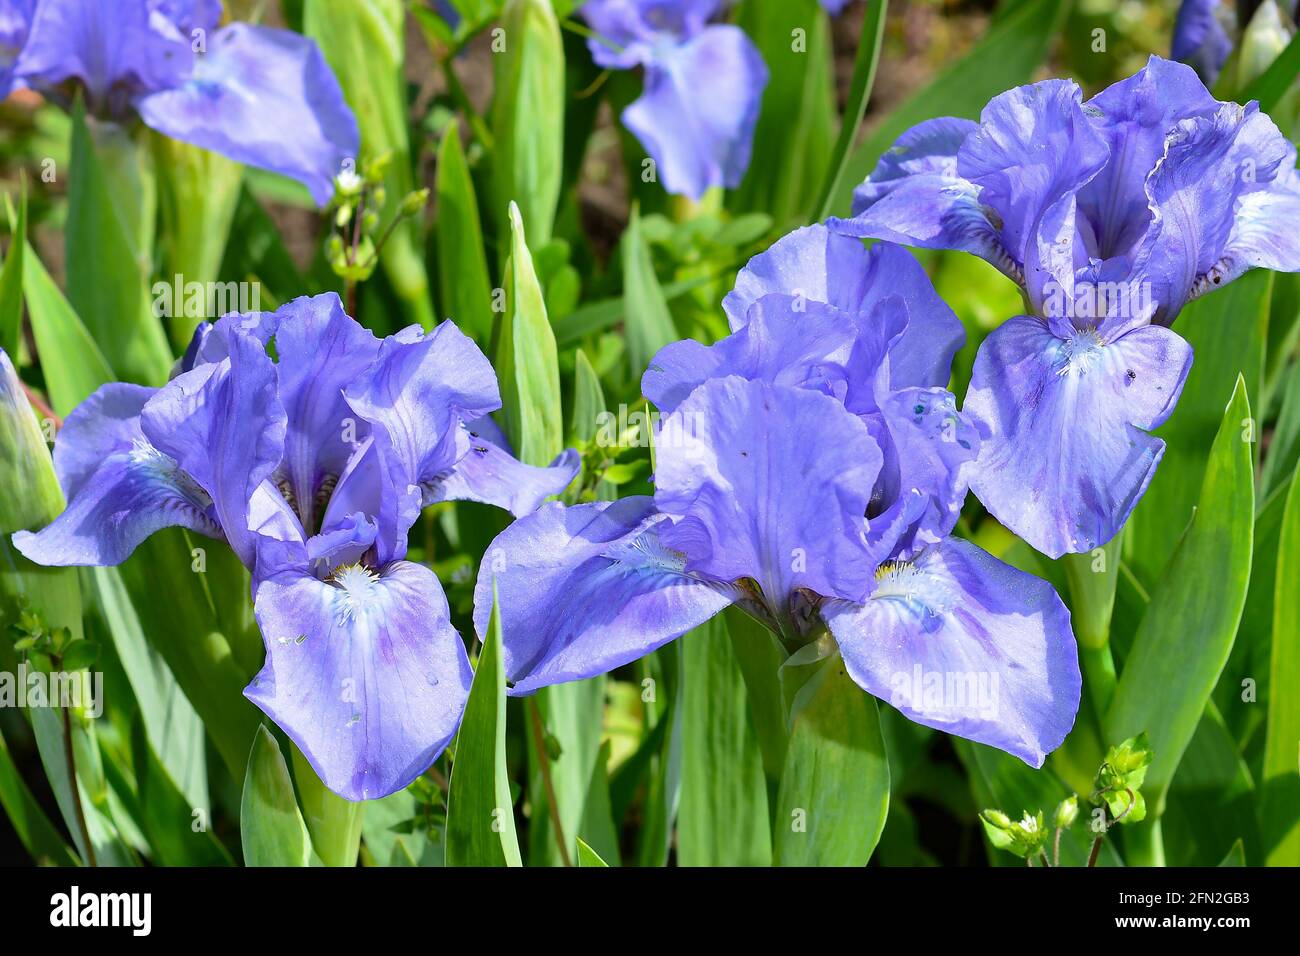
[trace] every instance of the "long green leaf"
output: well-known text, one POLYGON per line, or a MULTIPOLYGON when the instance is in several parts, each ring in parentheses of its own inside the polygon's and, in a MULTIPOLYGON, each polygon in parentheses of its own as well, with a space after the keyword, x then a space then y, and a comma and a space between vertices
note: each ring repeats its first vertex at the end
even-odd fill
POLYGON ((457 740, 448 794, 446 842, 446 862, 448 866, 521 866, 521 858, 517 841, 506 759, 506 718, 505 677, 501 654, 501 626, 494 589, 494 604, 488 632, 485 636, 457 740))
POLYGON ((436 178, 437 209, 436 238, 440 301, 443 317, 452 319, 483 348, 487 348, 491 340, 493 321, 491 289, 475 190, 464 155, 457 125, 453 123, 449 127, 439 148, 436 178))
POLYGON ((149 155, 124 129, 110 124, 91 126, 79 101, 74 111, 69 176, 68 219, 65 228, 68 298, 109 361, 110 367, 125 379, 152 385, 161 384, 166 378, 173 359, 161 321, 153 313, 149 292, 156 199, 153 173, 149 155))
POLYGON ((242 792, 240 815, 240 833, 245 865, 254 866, 304 867, 310 865, 312 850, 310 837, 294 796, 293 784, 284 757, 273 735, 263 726, 259 726, 248 761, 242 792))
POLYGON ((24 294, 43 374, 54 411, 65 416, 99 386, 114 379, 113 372, 78 316, 52 279, 28 242, 23 256, 24 294))
POLYGON ((832 214, 832 200, 840 191, 850 153, 869 102, 880 57, 889 0, 872 0, 866 15, 855 59, 853 75, 839 133, 832 151, 824 182, 813 218, 819 221, 832 214))
POLYGON ((0 735, 0 803, 10 824, 36 865, 78 866, 78 860, 34 797, 13 761, 4 739, 0 735))
POLYGON ((1287 497, 1279 546, 1274 607, 1271 662, 1268 687, 1268 707, 1260 813, 1267 863, 1271 865, 1300 866, 1300 696, 1300 604, 1296 591, 1296 582, 1300 580, 1300 469, 1296 470, 1287 497))
MULTIPOLYGON (((512 202, 522 209, 529 245, 538 250, 551 239, 563 175, 565 92, 565 58, 560 28, 549 0, 507 0, 501 14, 501 39, 506 48, 494 55, 494 93, 491 122, 494 143, 493 158, 496 209, 504 212, 512 202)), ((500 221, 500 235, 504 244, 507 234, 514 230, 514 214, 500 221)))
POLYGON ((778 865, 863 866, 868 862, 883 829, 889 806, 890 772, 880 728, 877 703, 849 678, 842 661, 834 654, 803 687, 796 705, 777 805, 773 862, 778 865))
POLYGON ((744 678, 737 662, 724 617, 718 616, 683 639, 683 736, 681 801, 678 813, 678 862, 684 866, 765 866, 771 863, 771 830, 761 751, 750 721, 744 678))
POLYGON ((784 0, 778 3, 747 3, 740 6, 738 23, 753 39, 770 73, 752 143, 754 160, 728 204, 735 211, 759 210, 770 214, 778 225, 801 224, 813 209, 831 159, 831 145, 835 134, 834 63, 830 21, 817 0, 784 0))
POLYGON ((26 245, 25 238, 27 230, 27 200, 26 185, 24 180, 19 201, 17 217, 13 234, 0 276, 0 350, 10 355, 16 365, 19 361, 23 292, 23 255, 26 245))
POLYGON ((1251 412, 1244 379, 1239 376, 1211 449, 1194 518, 1156 585, 1126 661, 1104 726, 1110 743, 1148 732, 1154 757, 1142 791, 1153 811, 1147 820, 1158 819, 1163 805, 1164 794, 1195 731, 1229 655, 1242 614, 1251 570, 1254 512, 1251 412))
POLYGON ((623 296, 624 328, 627 350, 633 376, 639 377, 659 349, 679 338, 661 286, 656 276, 650 252, 641 235, 639 208, 634 204, 629 223, 621 241, 624 290, 623 296))
POLYGON ((507 296, 508 310, 497 347, 496 363, 502 389, 504 429, 518 457, 527 464, 547 465, 562 450, 563 430, 561 397, 557 353, 554 335, 548 320, 545 302, 525 237, 524 227, 518 207, 513 202, 510 206, 511 253, 508 268, 507 296))

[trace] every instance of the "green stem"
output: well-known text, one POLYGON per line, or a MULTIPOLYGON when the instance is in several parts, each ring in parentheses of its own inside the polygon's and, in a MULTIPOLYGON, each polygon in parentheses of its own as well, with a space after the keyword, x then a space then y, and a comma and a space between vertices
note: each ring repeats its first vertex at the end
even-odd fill
POLYGON ((300 804, 311 836, 313 848, 324 864, 331 867, 353 867, 357 862, 365 803, 346 800, 326 788, 297 746, 292 746, 292 760, 300 804))
POLYGON ((1117 685, 1117 678, 1113 659, 1109 644, 1094 648, 1080 646, 1080 661, 1087 693, 1096 715, 1099 728, 1104 720, 1117 685))

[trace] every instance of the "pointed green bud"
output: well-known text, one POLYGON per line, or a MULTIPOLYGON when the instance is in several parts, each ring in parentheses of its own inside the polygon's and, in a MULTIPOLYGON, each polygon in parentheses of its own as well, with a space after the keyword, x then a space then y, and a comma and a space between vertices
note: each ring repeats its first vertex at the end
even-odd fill
POLYGON ((1053 826, 1058 829, 1067 829, 1074 823, 1078 815, 1079 808, 1078 795, 1072 795, 1060 803, 1054 813, 1053 826))
POLYGON ((400 206, 400 214, 405 217, 417 215, 422 211, 427 204, 430 194, 430 188, 424 188, 408 193, 403 199, 400 206))
POLYGON ((1265 0, 1258 7, 1242 35, 1238 50, 1237 73, 1238 88, 1243 89, 1266 71, 1290 41, 1294 30, 1275 0, 1265 0))

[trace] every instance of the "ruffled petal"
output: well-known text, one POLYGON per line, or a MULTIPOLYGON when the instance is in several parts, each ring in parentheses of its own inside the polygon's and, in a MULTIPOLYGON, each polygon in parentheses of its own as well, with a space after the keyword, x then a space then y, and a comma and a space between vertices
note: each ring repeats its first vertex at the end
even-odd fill
POLYGON ((598 675, 639 658, 706 621, 737 598, 734 588, 704 580, 686 570, 684 556, 664 545, 659 533, 664 520, 647 497, 629 497, 610 503, 585 504, 567 508, 552 502, 513 523, 487 548, 475 590, 474 626, 481 635, 487 633, 496 586, 502 630, 504 660, 512 694, 525 694, 547 685, 598 675))
POLYGON ((856 239, 830 231, 826 226, 816 225, 792 231, 754 258, 738 273, 734 290, 722 302, 733 332, 743 328, 753 305, 767 295, 791 296, 799 302, 825 303, 846 314, 858 317, 859 324, 869 328, 883 321, 879 311, 886 300, 900 297, 907 311, 906 329, 890 350, 890 381, 894 387, 935 386, 948 382, 952 358, 964 343, 965 333, 959 319, 938 295, 923 268, 909 252, 892 243, 879 243, 868 249, 856 239))
POLYGON ((244 693, 294 741, 328 788, 349 800, 377 799, 405 787, 435 761, 457 731, 473 675, 463 644, 450 620, 447 602, 435 574, 420 565, 397 561, 377 573, 355 566, 340 571, 328 582, 295 572, 279 573, 260 584, 254 610, 268 650, 266 664, 244 693))
POLYGON ((366 469, 366 476, 354 475, 349 481, 359 492, 382 497, 381 541, 394 541, 392 558, 405 554, 405 534, 418 515, 426 486, 446 477, 471 447, 461 422, 476 419, 501 406, 495 373, 478 347, 448 320, 426 335, 399 335, 382 341, 377 360, 344 392, 349 406, 371 429, 373 460, 360 461, 352 470, 366 469))
POLYGON ((140 412, 157 390, 124 383, 111 383, 100 387, 70 414, 57 438, 54 456, 56 472, 69 501, 68 508, 40 533, 21 531, 12 536, 15 545, 28 559, 43 565, 112 566, 123 562, 145 538, 164 527, 179 526, 219 539, 222 531, 212 516, 211 500, 205 491, 178 466, 175 460, 149 443, 140 427, 140 412))
POLYGON ((856 683, 918 723, 1004 750, 1037 769, 1073 727, 1080 699, 1081 680, 1069 613, 1049 583, 1004 564, 968 542, 948 538, 908 562, 886 566, 873 596, 860 606, 840 601, 830 602, 821 611, 838 644, 847 670, 856 683))
POLYGON ((624 111, 621 119, 654 159, 660 180, 668 192, 698 199, 712 186, 737 187, 749 166, 753 134, 769 73, 757 49, 742 30, 732 25, 713 25, 678 47, 668 47, 647 66, 644 94, 624 111))
POLYGON ((1222 259, 1199 282, 1194 294, 1202 289, 1208 291, 1232 280, 1252 268, 1263 268, 1289 272, 1300 271, 1300 188, 1300 174, 1294 168, 1295 158, 1294 149, 1289 160, 1285 160, 1277 178, 1268 189, 1247 193, 1238 204, 1232 229, 1222 259))
POLYGON ((206 52, 194 56, 193 72, 183 81, 137 100, 136 107, 144 123, 165 135, 212 150, 236 161, 286 175, 306 185, 318 205, 324 206, 332 196, 334 178, 359 151, 358 125, 335 77, 314 41, 291 31, 236 22, 209 36, 206 52))
MULTIPOLYGON (((935 543, 947 535, 955 526, 967 494, 970 466, 979 451, 979 439, 975 425, 956 408, 954 395, 940 388, 908 388, 890 394, 882 404, 883 419, 888 431, 888 440, 879 442, 886 458, 875 491, 893 512, 905 512, 908 517, 905 534, 897 537, 895 547, 909 549, 935 543)), ((892 513, 883 519, 892 520, 892 513)))
POLYGON ((978 187, 958 173, 957 156, 962 143, 979 128, 974 122, 946 117, 924 122, 906 132, 883 156, 867 180, 855 189, 851 219, 829 218, 828 227, 839 234, 859 238, 875 238, 920 248, 963 250, 982 257, 1017 282, 1023 281, 1023 264, 1009 253, 981 201, 978 187))
POLYGON ((250 569, 256 561, 256 535, 250 531, 250 503, 256 490, 269 478, 283 457, 286 417, 277 395, 277 372, 262 343, 252 336, 236 335, 230 337, 228 358, 217 364, 202 365, 173 379, 146 403, 141 413, 141 428, 153 446, 173 458, 212 498, 215 516, 235 552, 250 569))
POLYGON ((863 537, 869 494, 882 465, 882 453, 864 423, 831 397, 810 391, 727 377, 703 383, 664 421, 656 443, 655 505, 676 522, 660 532, 666 546, 687 554, 687 568, 715 581, 736 582, 749 577, 758 583, 769 610, 779 619, 788 615, 790 599, 799 588, 821 596, 860 599, 871 590, 873 569, 863 537))
POLYGON ((664 415, 673 411, 705 380, 730 376, 822 392, 844 399, 852 389, 870 391, 884 355, 885 344, 878 335, 871 338, 871 348, 858 348, 858 324, 852 316, 816 301, 803 302, 790 296, 771 294, 764 297, 749 310, 749 321, 736 332, 709 347, 687 339, 667 345, 652 359, 642 380, 642 392, 664 415))
POLYGON ((1066 552, 1084 552, 1105 544, 1121 528, 1148 485, 1164 449, 1163 441, 1146 433, 1165 421, 1175 406, 1192 359, 1191 347, 1172 330, 1146 325, 1107 343, 1094 332, 1080 332, 1068 339, 1057 338, 1041 320, 1022 316, 1007 321, 984 341, 977 356, 964 409, 980 429, 980 454, 971 476, 971 488, 997 519, 1042 553, 1055 558, 1066 552))
POLYGON ((1132 268, 1153 218, 1145 182, 1164 154, 1167 134, 1184 118, 1212 115, 1219 105, 1189 67, 1153 56, 1140 72, 1110 86, 1087 103, 1085 111, 1106 140, 1112 159, 1078 193, 1079 226, 1091 256, 1102 260, 1126 255, 1132 268))
POLYGON ((982 111, 980 127, 963 142, 958 155, 959 174, 979 187, 979 201, 997 216, 1001 241, 1012 258, 1023 266, 1025 290, 1038 311, 1047 292, 1056 287, 1072 298, 1076 260, 1084 251, 1077 247, 1076 193, 1104 167, 1109 158, 1109 146, 1084 113, 1079 86, 1072 81, 1048 80, 1007 91, 994 98, 982 111))
MULTIPOLYGON (((1142 280, 1152 285, 1154 299, 1160 304, 1156 320, 1170 323, 1190 297, 1222 284, 1227 277, 1244 271, 1244 263, 1224 264, 1240 207, 1251 194, 1276 191, 1283 197, 1294 182, 1295 148, 1282 136, 1275 124, 1252 103, 1244 107, 1234 103, 1223 103, 1213 115, 1181 120, 1168 136, 1164 156, 1148 180, 1147 189, 1156 220, 1152 249, 1142 280)), ((1288 212, 1288 204, 1255 200, 1248 209, 1249 230, 1259 237, 1262 217, 1288 212)), ((1290 221, 1264 228, 1289 229, 1290 221)))

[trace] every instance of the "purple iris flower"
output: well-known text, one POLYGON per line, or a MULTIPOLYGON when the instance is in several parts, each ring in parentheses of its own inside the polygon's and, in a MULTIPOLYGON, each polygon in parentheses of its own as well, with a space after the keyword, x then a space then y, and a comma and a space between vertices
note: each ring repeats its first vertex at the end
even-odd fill
POLYGON ((67 84, 76 84, 85 94, 88 111, 107 119, 124 120, 135 114, 148 126, 167 136, 218 152, 236 161, 286 175, 304 184, 320 206, 332 197, 334 178, 360 149, 357 125, 336 79, 314 41, 290 31, 242 23, 218 27, 223 9, 217 0, 0 0, 0 96, 13 86, 28 87, 67 101, 67 84))
POLYGON ((1208 86, 1213 85, 1233 48, 1234 44, 1223 22, 1227 15, 1220 0, 1183 0, 1177 14, 1172 38, 1171 57, 1192 67, 1208 86))
POLYGON ((576 453, 566 452, 548 469, 521 464, 507 452, 486 415, 501 405, 495 376, 485 356, 450 321, 423 335, 415 326, 381 341, 345 314, 333 293, 291 301, 276 312, 229 316, 200 329, 171 382, 157 389, 116 382, 101 387, 70 415, 55 445, 55 468, 69 501, 68 509, 40 533, 15 533, 14 544, 30 559, 44 565, 114 565, 124 560, 149 533, 175 524, 227 542, 252 572, 256 616, 266 645, 267 663, 244 692, 294 740, 328 787, 350 800, 377 798, 404 787, 431 764, 456 732, 472 673, 439 581, 430 569, 406 559, 408 531, 425 505, 452 499, 488 502, 522 515, 565 487, 577 471, 576 453))
POLYGON ((654 161, 666 191, 696 199, 713 186, 736 187, 749 166, 753 135, 768 72, 759 52, 743 30, 733 25, 708 23, 722 6, 721 0, 589 0, 582 8, 582 14, 599 36, 587 42, 595 63, 607 69, 645 68, 644 93, 622 113, 623 123, 640 141, 654 161))
POLYGON ((1171 57, 1194 68, 1208 86, 1213 86, 1234 48, 1250 33, 1244 31, 1262 28, 1267 32, 1289 37, 1292 31, 1292 21, 1300 9, 1298 0, 1271 0, 1267 5, 1257 2, 1236 4, 1235 14, 1219 0, 1183 0, 1179 8, 1173 31, 1171 57), (1242 24, 1243 31, 1237 31, 1237 24, 1242 24))
POLYGON ((970 486, 994 515, 1034 547, 1052 557, 1102 546, 1122 527, 1153 476, 1165 444, 1148 433, 1172 414, 1192 359, 1190 345, 1168 328, 1186 303, 1255 267, 1300 271, 1300 188, 1295 148, 1256 105, 1217 102, 1189 67, 1153 56, 1145 69, 1084 103, 1076 83, 1053 79, 1009 91, 990 101, 978 123, 948 117, 927 121, 904 134, 855 193, 853 218, 829 223, 838 232, 925 247, 967 250, 989 261, 1021 285, 1030 313, 1010 319, 982 342, 964 407, 981 429, 981 455, 970 486))
POLYGON ((978 451, 978 437, 943 387, 963 330, 909 253, 888 243, 870 249, 815 225, 791 234, 749 263, 724 303, 733 333, 711 347, 689 340, 668 345, 653 359, 641 385, 664 415, 656 435, 655 495, 571 506, 549 503, 508 527, 488 549, 475 592, 475 626, 487 628, 496 584, 510 694, 524 694, 550 684, 596 675, 642 657, 735 603, 795 647, 830 631, 852 679, 917 722, 1001 748, 1036 766, 1066 737, 1078 709, 1080 678, 1068 612, 1048 583, 1006 565, 967 542, 950 536, 966 492, 966 469, 978 451), (933 692, 959 678, 991 689, 983 703, 933 692))

